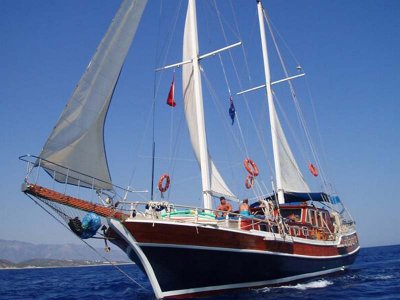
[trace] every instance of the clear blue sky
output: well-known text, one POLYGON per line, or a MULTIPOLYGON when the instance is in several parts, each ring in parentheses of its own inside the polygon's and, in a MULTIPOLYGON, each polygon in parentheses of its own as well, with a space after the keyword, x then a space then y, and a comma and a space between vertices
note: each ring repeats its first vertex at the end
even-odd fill
MULTIPOLYGON (((318 119, 319 131, 322 137, 325 165, 330 178, 358 224, 361 244, 365 246, 400 243, 400 236, 396 230, 400 205, 397 193, 400 177, 400 108, 399 101, 400 1, 340 1, 264 1, 274 24, 306 71, 318 119)), ((0 14, 0 123, 1 161, 0 188, 2 192, 0 215, 0 239, 12 239, 40 243, 77 242, 74 238, 19 191, 23 181, 25 166, 17 157, 25 153, 38 154, 102 37, 119 5, 119 1, 40 0, 36 1, 2 0, 0 14)), ((162 63, 155 49, 167 41, 168 32, 162 32, 173 19, 178 1, 164 1, 164 7, 169 13, 163 13, 159 24, 159 1, 149 1, 136 39, 126 62, 120 83, 116 91, 106 128, 106 143, 112 176, 115 183, 125 186, 131 173, 135 169, 134 184, 137 189, 149 189, 149 183, 151 132, 146 126, 153 96, 154 67, 162 63), (155 42, 159 34, 161 43, 155 42)), ((190 146, 183 140, 188 136, 182 122, 180 74, 176 89, 178 105, 174 113, 163 104, 157 107, 157 131, 163 136, 158 139, 158 156, 168 157, 175 142, 181 145, 178 155, 183 159, 183 168, 175 167, 177 187, 182 187, 176 194, 182 204, 185 196, 190 204, 197 205, 200 193, 190 186, 190 178, 197 168, 190 146), (180 136, 178 142, 169 133, 171 118, 174 123, 174 136, 180 136)), ((235 7, 242 7, 237 16, 239 26, 249 25, 250 30, 242 35, 249 53, 258 47, 258 31, 256 21, 255 1, 235 1, 235 7)), ((214 20, 201 17, 208 11, 208 5, 201 4, 198 9, 200 33, 204 33, 200 48, 203 53, 226 45, 220 39, 212 37, 214 20)), ((233 142, 224 135, 222 126, 222 135, 210 136, 210 147, 220 165, 232 155, 226 147, 233 142)), ((260 52, 248 56, 252 81, 242 81, 245 88, 262 83, 262 66, 257 64, 260 52)), ((165 63, 173 63, 181 59, 181 35, 175 34, 165 63)), ((161 103, 165 100, 173 73, 164 72, 156 100, 161 103)), ((219 61, 203 62, 208 75, 215 75, 219 61)), ((211 81, 216 84, 223 100, 227 89, 221 76, 211 81)), ((225 22, 231 21, 229 1, 217 1, 221 11, 228 8, 225 22)), ((160 159, 155 173, 160 174, 166 169, 171 172, 169 163, 160 159)), ((245 116, 243 100, 237 99, 238 114, 245 116)), ((209 127, 228 110, 222 105, 223 113, 207 120, 209 127)), ((241 175, 238 180, 232 177, 235 191, 243 187, 241 175)), ((181 29, 184 15, 181 11, 176 30, 181 29)), ((246 121, 241 119, 246 133, 253 133, 245 126, 246 121)), ((232 89, 236 92, 239 88, 232 82, 232 89)), ((237 42, 231 33, 230 43, 237 42)), ((246 73, 242 64, 240 72, 246 73)), ((263 171, 269 177, 267 167, 263 171)), ((243 192, 239 192, 240 196, 248 196, 243 192)), ((266 113, 258 111, 261 117, 266 113)))

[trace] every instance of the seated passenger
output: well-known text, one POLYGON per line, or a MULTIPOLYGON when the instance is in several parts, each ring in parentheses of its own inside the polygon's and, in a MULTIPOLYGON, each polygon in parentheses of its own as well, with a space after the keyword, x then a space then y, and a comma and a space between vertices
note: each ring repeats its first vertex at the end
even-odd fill
POLYGON ((249 216, 250 214, 249 210, 248 199, 244 199, 240 205, 239 209, 239 213, 242 215, 249 216))
POLYGON ((224 217, 228 214, 227 213, 232 211, 232 206, 226 200, 224 196, 220 197, 220 204, 217 208, 218 211, 215 212, 215 216, 218 217, 224 217))
POLYGON ((291 213, 287 218, 291 220, 296 222, 300 222, 300 218, 297 214, 291 213))

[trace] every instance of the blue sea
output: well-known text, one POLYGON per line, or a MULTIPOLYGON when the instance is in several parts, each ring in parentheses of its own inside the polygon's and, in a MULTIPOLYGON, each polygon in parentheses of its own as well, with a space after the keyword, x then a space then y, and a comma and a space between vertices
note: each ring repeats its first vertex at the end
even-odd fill
MULTIPOLYGON (((0 270, 0 299, 155 299, 151 287, 147 279, 135 265, 125 265, 119 267, 135 281, 143 287, 139 287, 113 266, 84 267, 0 270)), ((207 298, 208 299, 319 299, 400 299, 400 245, 362 249, 355 264, 348 270, 336 275, 326 276, 321 278, 309 280, 298 284, 230 293, 207 298)))

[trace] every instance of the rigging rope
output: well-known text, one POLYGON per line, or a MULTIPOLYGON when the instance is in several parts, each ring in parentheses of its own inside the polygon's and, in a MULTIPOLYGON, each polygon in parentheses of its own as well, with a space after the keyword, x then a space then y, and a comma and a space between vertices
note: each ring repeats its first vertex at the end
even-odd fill
MULTIPOLYGON (((245 50, 244 52, 244 47, 241 47, 243 58, 244 56, 245 67, 247 74, 249 82, 252 82, 252 80, 247 57, 245 50)), ((230 1, 230 6, 234 21, 235 26, 237 31, 239 40, 241 40, 241 36, 238 24, 236 15, 235 10, 232 4, 232 1, 230 1)), ((252 30, 251 31, 251 36, 253 36, 255 26, 257 18, 250 18, 253 19, 253 26, 250 27, 254 29, 252 30)))
MULTIPOLYGON (((268 158, 268 153, 267 149, 257 125, 256 124, 253 114, 249 106, 247 96, 243 94, 245 105, 255 132, 261 146, 271 174, 274 174, 274 171, 268 158)), ((239 85, 240 89, 243 90, 243 85, 236 65, 231 52, 229 51, 230 60, 234 70, 235 75, 239 85)), ((238 112, 236 111, 237 119, 238 121, 238 125, 241 136, 242 141, 246 156, 250 156, 248 151, 247 144, 245 141, 242 128, 239 120, 238 112)), ((248 77, 251 83, 251 78, 248 66, 248 62, 247 57, 244 50, 244 46, 242 44, 242 50, 245 62, 247 73, 248 71, 248 77)), ((225 43, 228 43, 227 38, 223 30, 225 43)), ((238 35, 240 40, 242 40, 239 32, 238 30, 238 35)), ((217 11, 218 9, 215 1, 214 2, 217 11)), ((217 13, 218 16, 220 20, 220 13, 217 13)), ((238 28, 237 24, 235 18, 236 28, 238 28)), ((221 20, 219 24, 222 24, 221 20)))
MULTIPOLYGON (((98 255, 109 263, 114 267, 126 277, 138 286, 145 290, 149 290, 148 289, 139 283, 133 278, 114 263, 97 251, 94 247, 89 244, 84 240, 80 238, 68 227, 51 213, 51 212, 42 205, 34 198, 30 195, 26 193, 25 193, 30 199, 52 217, 65 228, 69 231, 80 240, 84 243, 98 255)), ((54 209, 54 208, 47 203, 40 200, 42 202, 54 209)))
MULTIPOLYGON (((158 67, 158 63, 161 61, 165 64, 170 47, 171 47, 173 34, 177 31, 175 30, 177 23, 182 4, 182 0, 181 0, 178 5, 176 9, 172 24, 172 26, 169 26, 170 30, 164 44, 160 47, 158 47, 160 39, 160 32, 161 26, 159 22, 158 31, 157 45, 156 50, 162 49, 157 54, 156 52, 155 66, 158 67), (165 52, 166 53, 164 57, 161 57, 161 54, 165 52)), ((139 145, 136 149, 134 156, 133 155, 134 159, 140 155, 138 155, 142 150, 145 143, 145 139, 148 135, 144 134, 148 131, 151 121, 154 121, 154 117, 150 117, 154 114, 155 104, 161 82, 162 71, 160 77, 157 81, 157 76, 156 72, 154 76, 153 87, 153 103, 149 111, 147 116, 145 125, 142 132, 143 132, 139 145)), ((130 177, 129 176, 128 186, 131 186, 137 169, 138 164, 134 164, 130 177)), ((163 1, 160 1, 159 21, 161 18, 162 13, 161 9, 163 1)), ((145 195, 138 194, 143 200, 149 200, 145 195)), ((169 21, 172 18, 168 18, 169 21)))
MULTIPOLYGON (((308 79, 309 78, 305 77, 305 81, 307 89, 311 104, 313 113, 314 120, 318 136, 320 143, 320 147, 322 151, 322 157, 325 161, 324 165, 328 165, 326 163, 326 158, 327 156, 325 150, 324 144, 319 126, 315 108, 314 102, 309 83, 308 84, 308 79)), ((319 162, 320 158, 318 156, 318 160, 317 162, 319 169, 320 172, 324 181, 325 188, 330 192, 334 193, 334 189, 330 190, 329 189, 330 184, 325 171, 323 167, 322 168, 322 163, 319 162)))
MULTIPOLYGON (((289 79, 288 83, 291 93, 296 109, 300 123, 304 131, 311 150, 313 156, 319 168, 322 169, 322 167, 319 159, 314 145, 312 141, 310 133, 307 126, 305 118, 303 114, 292 83, 289 79)), ((287 69, 282 57, 281 53, 276 41, 275 36, 272 30, 272 26, 271 26, 269 17, 264 9, 263 11, 264 17, 266 21, 276 50, 283 70, 286 77, 289 77, 287 69)), ((326 180, 324 177, 323 172, 321 178, 325 186, 326 180)))
MULTIPOLYGON (((262 126, 257 126, 256 122, 251 109, 250 108, 248 99, 246 94, 243 95, 247 111, 250 117, 251 123, 253 127, 265 158, 270 173, 272 178, 275 177, 274 169, 269 158, 268 152, 265 141, 263 137, 263 132, 258 128, 264 128, 266 124, 259 124, 262 126)), ((243 90, 243 85, 236 65, 231 52, 229 51, 230 60, 233 67, 236 78, 238 83, 241 90, 243 90)), ((240 119, 236 110, 238 127, 241 139, 243 143, 247 157, 249 157, 249 151, 247 147, 247 143, 245 141, 243 130, 240 123, 240 119)), ((242 43, 242 52, 245 63, 245 67, 250 83, 252 82, 248 61, 245 49, 242 43)), ((239 39, 242 40, 240 37, 240 33, 233 7, 231 1, 231 8, 233 12, 235 24, 239 39)), ((255 181, 256 185, 259 189, 261 194, 263 194, 262 189, 257 180, 255 181)), ((214 1, 216 9, 218 12, 218 17, 220 17, 219 11, 215 1, 214 1)), ((254 18, 254 23, 252 27, 255 28, 257 18, 254 18)), ((227 39, 224 31, 223 30, 225 42, 227 43, 227 39)), ((219 18, 221 26, 222 28, 222 22, 219 18)), ((269 193, 269 188, 265 191, 269 193)), ((252 32, 256 32, 253 28, 252 32)), ((265 112, 261 109, 261 113, 265 112)), ((253 188, 255 195, 257 194, 253 188)), ((262 121, 267 119, 261 119, 262 121)))
MULTIPOLYGON (((245 142, 244 136, 242 128, 240 124, 240 119, 237 111, 235 112, 236 120, 237 125, 238 123, 238 128, 240 136, 240 138, 242 142, 240 142, 235 134, 234 134, 232 126, 228 126, 226 122, 223 122, 224 128, 225 126, 226 131, 230 132, 232 139, 236 145, 237 149, 241 150, 241 145, 244 149, 244 154, 245 156, 249 156, 248 154, 248 150, 247 146, 245 142)), ((219 104, 217 95, 209 79, 203 69, 201 69, 202 75, 205 80, 206 84, 212 99, 220 114, 220 115, 225 116, 226 114, 219 104)), ((230 165, 233 167, 234 166, 241 165, 241 163, 237 163, 239 164, 234 164, 230 165)))

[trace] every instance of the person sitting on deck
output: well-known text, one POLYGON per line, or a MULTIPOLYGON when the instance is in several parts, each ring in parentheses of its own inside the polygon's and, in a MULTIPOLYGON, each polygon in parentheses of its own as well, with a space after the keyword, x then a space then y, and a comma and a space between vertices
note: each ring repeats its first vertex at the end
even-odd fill
POLYGON ((226 200, 224 196, 220 197, 220 204, 217 208, 218 211, 215 212, 215 216, 218 217, 226 217, 227 213, 232 211, 232 206, 226 200))
POLYGON ((292 221, 296 222, 300 222, 300 216, 294 213, 291 213, 287 218, 292 221))
POLYGON ((247 198, 243 200, 239 207, 239 211, 240 215, 249 216, 250 214, 249 209, 248 200, 247 198))

